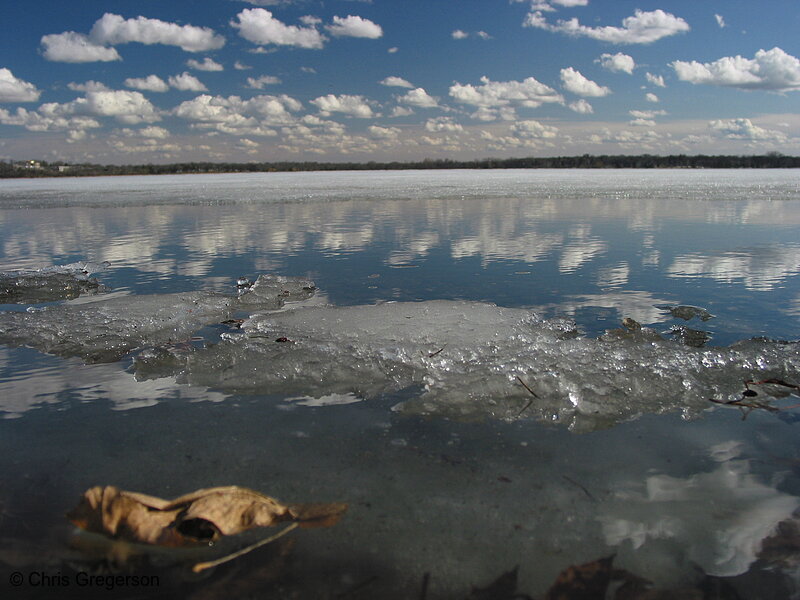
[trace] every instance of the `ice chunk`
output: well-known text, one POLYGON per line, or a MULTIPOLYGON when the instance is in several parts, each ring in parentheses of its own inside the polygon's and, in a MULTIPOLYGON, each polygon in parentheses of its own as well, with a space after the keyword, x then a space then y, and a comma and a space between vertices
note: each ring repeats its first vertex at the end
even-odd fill
POLYGON ((48 267, 34 270, 19 270, 0 273, 0 303, 43 303, 66 299, 72 299, 84 294, 94 294, 107 291, 107 287, 89 276, 93 273, 102 271, 111 264, 107 262, 101 263, 78 262, 65 265, 48 267))
POLYGON ((117 360, 132 350, 141 347, 161 345, 185 340, 204 325, 216 323, 228 318, 237 310, 277 310, 289 299, 299 300, 313 294, 313 283, 306 279, 279 278, 280 285, 275 285, 276 278, 267 277, 263 286, 259 285, 260 277, 254 286, 254 290, 243 297, 207 292, 197 292, 117 297, 81 305, 59 305, 32 312, 14 312, 0 313, 0 343, 29 346, 44 352, 65 356, 78 356, 89 362, 109 362, 117 360))
POLYGON ((695 317, 696 317, 703 321, 707 321, 715 317, 709 311, 701 307, 686 305, 671 306, 669 305, 662 305, 656 307, 670 313, 675 318, 679 318, 688 321, 695 317))
MULTIPOLYGON (((395 408, 402 412, 462 418, 525 418, 534 416, 584 430, 602 427, 646 413, 678 410, 698 412, 710 406, 708 398, 740 398, 743 380, 773 378, 797 380, 800 375, 800 344, 753 340, 725 348, 695 348, 651 335, 645 327, 595 339, 578 337, 573 322, 563 319, 542 320, 532 311, 476 302, 441 300, 346 307, 300 307, 292 311, 254 316, 215 346, 170 356, 182 381, 238 393, 272 393, 320 398, 334 394, 353 394, 364 399, 405 390, 411 398, 395 408)), ((163 374, 156 360, 136 360, 137 377, 145 377, 148 369, 163 374)))

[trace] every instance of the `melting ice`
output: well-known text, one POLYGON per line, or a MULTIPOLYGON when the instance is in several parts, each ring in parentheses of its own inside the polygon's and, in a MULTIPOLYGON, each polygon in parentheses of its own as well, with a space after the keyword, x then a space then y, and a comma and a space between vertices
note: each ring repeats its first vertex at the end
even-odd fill
POLYGON ((290 310, 281 310, 286 300, 305 301, 314 294, 314 282, 300 278, 263 276, 237 296, 206 292, 179 293, 111 298, 82 305, 60 305, 25 313, 0 313, 0 343, 29 346, 61 356, 78 356, 89 362, 110 362, 138 349, 133 369, 138 380, 176 375, 178 381, 236 393, 280 394, 312 401, 332 397, 367 399, 400 392, 405 400, 394 407, 400 412, 462 418, 540 418, 583 430, 607 426, 647 413, 680 410, 689 415, 708 407, 710 398, 723 402, 741 397, 744 380, 798 380, 800 373, 800 344, 757 339, 738 342, 728 347, 694 347, 680 343, 680 337, 667 341, 651 329, 635 326, 611 331, 597 339, 582 337, 571 319, 542 319, 533 311, 478 302, 442 300, 343 307, 295 303, 290 310), (201 347, 177 344, 207 325, 221 323, 237 313, 251 315, 221 337, 221 342, 201 347))

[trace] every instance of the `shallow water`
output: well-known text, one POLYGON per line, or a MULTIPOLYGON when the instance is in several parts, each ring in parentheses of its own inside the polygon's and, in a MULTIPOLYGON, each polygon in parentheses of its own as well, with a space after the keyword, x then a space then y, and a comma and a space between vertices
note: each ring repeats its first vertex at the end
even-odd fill
MULTIPOLYGON (((743 409, 715 405, 687 407, 656 397, 651 406, 577 428, 538 405, 510 414, 492 407, 455 420, 446 410, 408 410, 420 398, 419 384, 362 395, 289 394, 263 387, 243 395, 218 382, 209 388, 170 372, 158 378, 136 377, 136 349, 116 361, 100 363, 5 346, 0 348, 0 459, 2 478, 2 538, 33 544, 40 562, 0 553, 2 564, 55 571, 68 528, 62 515, 92 485, 107 484, 169 498, 203 487, 237 484, 289 501, 348 501, 348 516, 332 529, 301 531, 280 581, 254 581, 266 597, 417 597, 426 572, 429 598, 462 598, 519 564, 518 591, 541 596, 564 568, 616 553, 616 566, 645 577, 665 589, 696 584, 702 573, 724 578, 745 598, 783 598, 796 593, 792 570, 769 570, 775 561, 759 555, 762 540, 795 511, 799 494, 796 392, 769 402, 781 411, 743 409), (41 566, 42 544, 57 556, 41 566)), ((707 331, 711 349, 756 336, 794 341, 800 337, 800 175, 794 171, 706 171, 455 171, 166 176, 0 182, 0 271, 87 262, 112 264, 93 276, 111 291, 64 301, 78 307, 132 295, 210 292, 235 295, 237 277, 269 273, 313 279, 317 287, 314 305, 356 306, 395 301, 476 301, 532 310, 542 318, 573 318, 585 346, 629 316, 668 340, 673 325, 707 331), (701 306, 715 318, 682 320, 660 306, 701 306)), ((171 345, 192 353, 232 332, 213 322, 171 345)), ((232 575, 221 567, 206 580, 187 584, 195 595, 232 575)), ((20 591, 46 596, 48 589, 27 584, 20 591)), ((1 306, 5 311, 26 311, 25 303, 1 306)))

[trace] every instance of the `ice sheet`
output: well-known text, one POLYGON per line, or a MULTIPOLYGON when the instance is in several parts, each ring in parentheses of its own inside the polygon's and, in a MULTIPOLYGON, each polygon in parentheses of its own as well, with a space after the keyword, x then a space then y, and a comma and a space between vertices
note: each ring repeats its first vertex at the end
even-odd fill
POLYGON ((254 285, 244 288, 238 296, 198 291, 194 292, 117 297, 81 305, 62 305, 20 312, 0 313, 0 342, 14 346, 29 346, 44 352, 64 356, 78 356, 89 362, 113 362, 134 349, 186 341, 201 327, 227 319, 238 310, 276 310, 288 300, 298 300, 310 297, 314 292, 314 283, 305 278, 289 278, 266 275, 258 278, 254 285))
POLYGON ((728 347, 697 348, 666 339, 649 329, 619 329, 597 339, 581 337, 570 319, 541 319, 533 311, 477 302, 440 300, 436 301, 346 307, 318 306, 253 316, 215 346, 178 352, 170 349, 138 356, 135 365, 137 377, 162 376, 169 370, 178 375, 180 381, 238 393, 272 393, 319 398, 333 394, 350 394, 367 399, 403 390, 413 398, 395 406, 396 411, 464 419, 491 417, 505 419, 536 417, 582 430, 604 427, 645 414, 679 410, 690 416, 711 406, 710 398, 723 401, 741 398, 745 380, 771 378, 796 381, 800 376, 800 344, 755 339, 740 342, 728 347))
POLYGON ((54 266, 31 270, 17 270, 0 273, 0 303, 42 303, 75 298, 84 294, 93 294, 107 291, 108 288, 89 275, 106 269, 110 263, 77 262, 65 265, 54 266))

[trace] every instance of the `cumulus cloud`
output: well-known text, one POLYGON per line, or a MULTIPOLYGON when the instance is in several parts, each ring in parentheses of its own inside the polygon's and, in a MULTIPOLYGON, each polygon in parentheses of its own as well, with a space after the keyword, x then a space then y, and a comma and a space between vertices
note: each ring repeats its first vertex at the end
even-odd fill
POLYGON ((358 16, 349 15, 344 18, 336 16, 333 17, 333 23, 324 27, 330 34, 336 37, 352 37, 374 39, 382 37, 383 33, 381 26, 369 20, 358 16))
POLYGON ((136 42, 147 44, 162 44, 176 46, 188 52, 198 52, 221 48, 225 43, 225 38, 217 34, 211 28, 188 25, 181 25, 140 16, 134 19, 125 19, 121 16, 111 13, 105 13, 94 25, 90 33, 90 39, 100 44, 112 45, 136 42))
POLYGON ((254 89, 262 89, 268 85, 272 85, 281 83, 281 80, 277 77, 268 75, 264 75, 256 78, 250 77, 247 78, 247 87, 254 89))
POLYGON ((612 92, 608 87, 602 86, 588 79, 578 71, 571 67, 560 70, 560 75, 564 89, 579 96, 590 97, 603 97, 608 95, 612 92))
POLYGON ((580 99, 567 105, 569 109, 573 111, 580 114, 592 114, 594 111, 592 106, 589 102, 584 99, 580 99))
POLYGON ((679 79, 695 84, 705 84, 750 90, 757 89, 783 92, 800 90, 800 60, 777 47, 767 51, 760 49, 751 60, 738 55, 733 57, 724 57, 710 63, 675 61, 670 64, 675 71, 679 79))
POLYGON ((485 76, 480 79, 481 85, 464 84, 456 83, 449 88, 449 95, 459 102, 488 109, 517 106, 532 108, 538 107, 545 103, 563 103, 563 97, 553 89, 531 77, 518 81, 495 82, 485 76))
POLYGON ((399 103, 415 106, 421 108, 434 108, 438 107, 438 103, 437 99, 429 95, 424 88, 415 88, 397 99, 399 103))
POLYGON ((93 116, 112 116, 121 122, 128 124, 137 124, 143 122, 150 123, 161 119, 158 111, 139 91, 109 90, 87 92, 84 100, 86 105, 81 104, 81 99, 74 101, 76 113, 84 111, 93 116))
POLYGON ((239 30, 240 36, 253 43, 261 45, 270 44, 292 46, 310 49, 321 49, 326 39, 314 26, 302 27, 291 25, 287 25, 274 18, 271 12, 261 8, 245 9, 236 16, 236 20, 230 22, 231 26, 239 30))
POLYGON ((14 76, 12 72, 7 68, 0 68, 0 102, 36 102, 39 98, 41 93, 34 84, 25 81, 14 76))
POLYGON ((395 140, 401 132, 400 128, 392 127, 384 127, 373 125, 368 128, 369 135, 376 139, 389 140, 395 140))
POLYGON ((710 129, 720 133, 725 137, 731 139, 745 140, 754 142, 765 141, 784 142, 787 138, 786 133, 762 128, 753 124, 750 119, 744 118, 731 119, 717 120, 710 121, 708 125, 710 129))
POLYGON ((717 23, 720 28, 722 28, 726 27, 726 24, 723 16, 718 14, 715 14, 714 16, 717 23))
POLYGON ((360 118, 371 118, 376 116, 367 100, 362 95, 339 95, 327 94, 329 95, 318 97, 310 102, 319 109, 321 115, 328 116, 332 113, 337 112, 360 118))
POLYGON ((174 88, 183 91, 193 91, 198 92, 207 91, 206 87, 199 79, 187 72, 185 72, 179 75, 169 77, 168 80, 169 85, 174 88))
POLYGON ((56 62, 78 63, 93 62, 105 62, 122 60, 115 48, 109 47, 96 43, 83 34, 69 31, 63 33, 46 35, 41 38, 41 42, 43 49, 43 55, 45 59, 56 62))
POLYGON ((111 90, 87 85, 86 96, 67 103, 44 103, 35 112, 18 109, 14 115, 4 110, 0 122, 5 124, 22 126, 31 131, 81 130, 100 127, 101 123, 94 117, 114 117, 117 121, 127 124, 152 123, 161 119, 159 112, 139 91, 111 90))
POLYGON ((187 62, 187 66, 194 69, 203 71, 216 72, 223 71, 224 67, 209 57, 205 57, 202 63, 194 59, 189 59, 187 62))
POLYGON ((511 128, 515 135, 524 138, 547 139, 556 137, 558 133, 558 128, 553 126, 546 125, 536 120, 524 120, 514 124, 511 128))
POLYGON ((410 88, 414 88, 413 84, 406 80, 400 77, 394 76, 390 76, 383 79, 380 83, 381 85, 388 86, 410 88))
POLYGON ((637 9, 634 15, 624 18, 621 27, 606 26, 602 27, 592 27, 581 25, 577 18, 566 20, 560 20, 553 24, 548 23, 541 11, 534 11, 528 14, 524 24, 526 26, 569 35, 575 37, 587 37, 601 41, 619 44, 648 44, 669 36, 688 31, 690 27, 684 20, 660 9, 650 12, 642 11, 637 9))
POLYGON ((461 30, 456 29, 451 33, 451 37, 454 39, 458 40, 465 39, 467 38, 469 34, 468 33, 461 30))
POLYGON ((611 53, 604 53, 597 60, 603 68, 613 72, 622 72, 632 74, 635 67, 635 62, 632 57, 623 53, 609 54, 611 53))
POLYGON ((277 96, 265 95, 256 96, 248 100, 243 100, 237 96, 222 97, 203 94, 191 100, 183 102, 173 110, 175 115, 192 122, 198 127, 214 129, 221 132, 238 135, 274 136, 278 133, 270 127, 295 124, 296 119, 292 113, 300 110, 303 106, 299 101, 286 95, 277 96))
POLYGON ((657 116, 663 116, 667 114, 667 112, 663 110, 630 110, 629 113, 632 117, 639 119, 652 119, 657 116))
MULTIPOLYGON (((586 6, 588 5, 588 0, 532 0, 531 6, 531 10, 552 12, 558 10, 553 5, 569 8, 573 7, 586 6)), ((522 2, 525 0, 513 0, 517 2, 522 2)))
POLYGON ((425 129, 430 132, 456 132, 463 131, 463 126, 456 122, 450 117, 439 117, 437 118, 432 118, 427 120, 425 124, 425 129))
POLYGON ((237 60, 234 64, 234 69, 239 70, 248 70, 252 68, 252 67, 241 62, 237 60))
POLYGON ((165 92, 169 89, 169 85, 156 75, 152 74, 144 78, 128 78, 124 81, 124 85, 127 87, 143 91, 160 92, 165 92))
POLYGON ((110 89, 104 83, 92 80, 81 83, 71 82, 66 85, 70 90, 75 91, 87 92, 90 91, 101 91, 110 89))
POLYGON ((390 115, 392 117, 402 117, 409 116, 415 114, 413 110, 407 107, 401 106, 395 106, 392 111, 390 115))
POLYGON ((646 78, 648 82, 659 87, 666 87, 665 80, 664 82, 663 76, 659 75, 655 75, 648 72, 646 74, 646 78))
POLYGON ((656 94, 652 93, 648 93, 645 95, 645 99, 649 102, 654 103, 658 103, 660 100, 658 96, 656 94))

